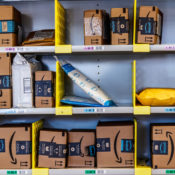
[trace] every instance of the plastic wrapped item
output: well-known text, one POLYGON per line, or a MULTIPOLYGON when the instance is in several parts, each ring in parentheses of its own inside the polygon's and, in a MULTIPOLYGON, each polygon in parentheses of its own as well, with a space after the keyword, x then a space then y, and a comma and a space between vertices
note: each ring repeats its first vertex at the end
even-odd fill
POLYGON ((63 60, 60 60, 60 63, 62 68, 69 77, 83 90, 91 97, 96 101, 101 104, 105 106, 113 106, 115 105, 113 101, 94 83, 91 80, 81 73, 70 64, 63 60))
POLYGON ((66 96, 60 101, 63 103, 77 106, 81 106, 94 107, 102 107, 104 106, 98 103, 93 100, 85 98, 73 96, 66 96))
POLYGON ((14 108, 33 107, 33 84, 33 73, 38 70, 40 70, 40 66, 39 62, 34 59, 33 57, 29 59, 24 58, 23 56, 18 53, 17 54, 14 58, 12 68, 12 74, 13 92, 13 106, 14 108))
POLYGON ((51 29, 49 30, 42 30, 36 31, 29 33, 28 37, 27 38, 22 44, 24 46, 50 46, 55 45, 55 31, 51 29))
POLYGON ((146 89, 141 92, 140 94, 136 94, 136 96, 138 100, 142 105, 147 106, 174 106, 175 104, 175 89, 157 89, 159 88, 155 89, 151 88, 150 89, 146 89))

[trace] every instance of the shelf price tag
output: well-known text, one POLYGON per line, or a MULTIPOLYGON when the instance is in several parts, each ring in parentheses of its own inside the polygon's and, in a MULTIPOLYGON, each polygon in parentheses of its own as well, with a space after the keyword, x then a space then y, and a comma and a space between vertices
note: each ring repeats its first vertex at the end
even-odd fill
POLYGON ((103 108, 85 108, 84 111, 86 113, 104 113, 105 111, 106 110, 102 107, 103 108))
POLYGON ((175 174, 175 170, 166 170, 166 174, 175 174))
POLYGON ((85 175, 92 175, 96 174, 96 170, 85 170, 85 175))
POLYGON ((17 171, 15 170, 8 170, 7 173, 7 175, 17 175, 17 171))
POLYGON ((86 51, 100 51, 104 50, 104 46, 85 46, 84 49, 86 51))

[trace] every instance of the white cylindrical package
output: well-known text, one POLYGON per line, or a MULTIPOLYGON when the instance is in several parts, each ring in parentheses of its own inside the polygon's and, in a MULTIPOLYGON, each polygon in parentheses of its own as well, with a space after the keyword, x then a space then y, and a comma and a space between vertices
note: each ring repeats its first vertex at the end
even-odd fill
POLYGON ((112 100, 112 99, 107 96, 97 85, 84 75, 76 69, 70 64, 63 60, 59 60, 60 64, 62 68, 69 77, 82 89, 91 97, 96 101, 104 106, 114 106, 115 104, 112 100))

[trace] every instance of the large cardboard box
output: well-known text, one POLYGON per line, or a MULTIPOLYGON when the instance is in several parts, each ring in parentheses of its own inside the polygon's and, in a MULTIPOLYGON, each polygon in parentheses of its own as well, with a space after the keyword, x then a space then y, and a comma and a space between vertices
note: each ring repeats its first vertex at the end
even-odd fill
POLYGON ((128 8, 112 8, 111 11, 111 44, 114 45, 128 45, 129 43, 129 27, 128 12, 128 8))
POLYGON ((11 79, 11 55, 7 53, 1 53, 0 56, 0 108, 11 108, 12 106, 12 96, 11 79))
POLYGON ((72 131, 68 133, 68 150, 69 148, 68 155, 68 167, 73 168, 93 168, 95 165, 95 132, 93 131, 72 131))
POLYGON ((162 12, 157 8, 159 7, 153 6, 141 6, 139 12, 139 21, 137 37, 137 43, 142 44, 159 44, 161 43, 162 31, 163 16, 162 12))
POLYGON ((109 16, 106 12, 105 10, 88 10, 84 12, 84 44, 87 45, 98 45, 109 44, 110 42, 110 23, 109 16))
POLYGON ((152 167, 156 169, 174 169, 175 167, 175 156, 174 152, 175 138, 175 124, 153 124, 151 128, 152 132, 152 167))
POLYGON ((40 108, 49 108, 54 107, 55 103, 54 94, 54 81, 55 73, 51 71, 38 71, 36 72, 35 73, 35 107, 40 108))
POLYGON ((1 126, 0 129, 0 169, 30 169, 32 165, 31 145, 32 138, 31 131, 31 126, 15 126, 11 125, 9 126, 1 126))
POLYGON ((102 123, 100 122, 97 127, 96 129, 96 133, 97 160, 97 167, 100 168, 133 168, 134 166, 134 127, 133 123, 127 122, 106 122, 102 123))
POLYGON ((39 154, 38 163, 38 167, 43 168, 54 168, 52 169, 59 168, 65 168, 66 164, 67 148, 67 133, 66 131, 50 130, 42 130, 40 131, 39 146, 39 154))

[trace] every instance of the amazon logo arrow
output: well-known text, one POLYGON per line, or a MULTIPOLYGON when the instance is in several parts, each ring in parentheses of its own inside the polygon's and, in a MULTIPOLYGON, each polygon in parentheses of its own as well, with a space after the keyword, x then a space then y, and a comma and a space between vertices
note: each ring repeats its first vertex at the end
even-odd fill
POLYGON ((173 157, 174 153, 174 145, 172 137, 171 138, 172 133, 170 132, 166 132, 166 137, 168 138, 169 137, 171 144, 171 152, 169 160, 167 164, 168 165, 169 165, 173 157))
POLYGON ((12 148, 12 144, 14 136, 16 132, 16 130, 12 135, 10 139, 9 146, 9 150, 10 156, 12 160, 11 163, 13 164, 17 164, 17 159, 13 157, 12 148))
POLYGON ((116 162, 118 163, 122 163, 122 158, 120 156, 120 159, 117 153, 117 140, 120 133, 120 129, 119 131, 116 135, 114 143, 114 152, 117 159, 116 162))

